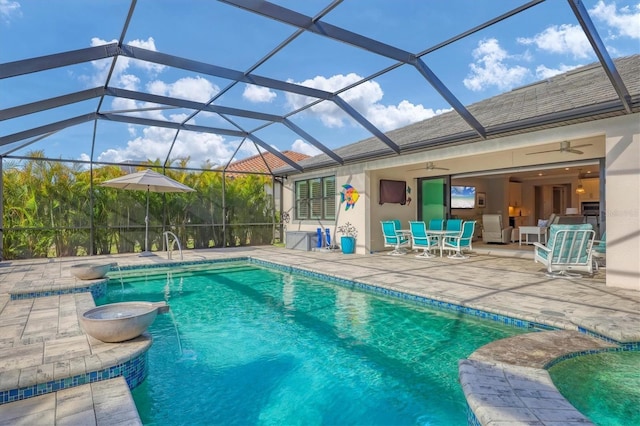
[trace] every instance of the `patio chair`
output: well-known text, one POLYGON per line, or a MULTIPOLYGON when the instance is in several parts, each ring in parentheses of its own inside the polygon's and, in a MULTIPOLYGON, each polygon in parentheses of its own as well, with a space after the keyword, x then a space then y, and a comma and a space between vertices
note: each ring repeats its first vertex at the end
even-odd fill
POLYGON ((422 249, 424 252, 415 256, 418 257, 430 258, 436 256, 431 253, 432 249, 438 249, 438 240, 432 238, 427 234, 425 222, 421 221, 409 221, 411 234, 411 244, 414 249, 422 249))
POLYGON ((392 247, 394 248, 388 255, 403 255, 407 252, 403 249, 411 244, 407 236, 400 232, 399 221, 395 220, 389 220, 385 221, 381 221, 382 230, 384 238, 384 247, 392 247))
POLYGON ((503 218, 501 214, 483 214, 482 227, 482 238, 484 243, 494 243, 505 244, 511 242, 511 235, 514 227, 509 226, 503 226, 503 218))
POLYGON ((444 249, 455 253, 448 256, 449 258, 462 259, 468 258, 469 257, 463 254, 464 250, 472 251, 472 242, 476 221, 464 221, 462 225, 462 230, 459 236, 448 236, 444 238, 443 245, 444 249))
POLYGON ((538 242, 534 242, 534 261, 545 265, 547 269, 546 275, 553 278, 558 277, 577 277, 582 276, 569 271, 579 271, 586 272, 591 276, 593 273, 592 249, 595 235, 591 224, 568 225, 555 224, 550 226, 550 234, 546 246, 538 242))
POLYGON ((460 232, 462 229, 463 220, 459 219, 448 219, 446 222, 446 226, 445 230, 450 231, 456 231, 460 232))
POLYGON ((443 230, 444 224, 444 220, 440 219, 432 219, 429 221, 429 225, 428 229, 431 230, 443 230))

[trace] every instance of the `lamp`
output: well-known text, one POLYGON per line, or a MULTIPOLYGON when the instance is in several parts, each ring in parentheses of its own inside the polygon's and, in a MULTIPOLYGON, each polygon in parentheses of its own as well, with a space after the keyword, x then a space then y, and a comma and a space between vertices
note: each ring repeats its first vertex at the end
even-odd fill
POLYGON ((577 193, 575 194, 581 195, 586 193, 586 191, 582 184, 580 177, 580 172, 581 170, 579 168, 579 175, 578 173, 579 183, 575 191, 577 193))

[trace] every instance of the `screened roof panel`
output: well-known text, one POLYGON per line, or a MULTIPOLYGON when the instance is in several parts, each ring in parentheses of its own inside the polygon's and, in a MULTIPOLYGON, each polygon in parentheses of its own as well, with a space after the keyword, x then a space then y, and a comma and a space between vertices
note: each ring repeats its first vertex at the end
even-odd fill
MULTIPOLYGON (((615 91, 623 108, 629 113, 628 86, 637 87, 640 72, 619 75, 611 59, 640 53, 640 14, 632 0, 544 1, 451 0, 443 2, 368 0, 365 7, 360 0, 256 1, 245 0, 155 1, 12 0, 10 7, 0 9, 0 39, 4 41, 0 56, 0 147, 21 146, 37 135, 31 129, 83 114, 93 114, 93 120, 68 122, 75 130, 54 128, 64 134, 69 148, 62 150, 53 135, 42 140, 46 156, 82 159, 95 143, 93 158, 128 159, 145 155, 206 159, 215 164, 224 164, 245 136, 260 135, 270 149, 315 152, 314 144, 334 149, 372 137, 381 148, 394 150, 392 140, 402 134, 403 143, 411 144, 411 139, 441 136, 442 128, 432 135, 409 130, 383 134, 424 119, 427 113, 452 109, 456 125, 449 128, 470 130, 484 139, 486 121, 496 125, 498 117, 478 119, 468 106, 589 63, 599 62, 608 73, 602 90, 615 91), (34 111, 15 118, 12 111, 27 111, 35 103, 34 111), (27 136, 19 142, 10 136, 23 130, 27 136)), ((541 114, 563 106, 550 104, 541 114)))
POLYGON ((427 5, 411 0, 401 0, 390 2, 378 2, 375 8, 364 7, 357 2, 348 2, 339 7, 327 17, 326 21, 332 24, 414 53, 418 53, 429 47, 434 46, 444 41, 527 2, 524 1, 511 2, 452 0, 431 2, 427 5), (399 9, 403 10, 402 14, 396 13, 399 9))

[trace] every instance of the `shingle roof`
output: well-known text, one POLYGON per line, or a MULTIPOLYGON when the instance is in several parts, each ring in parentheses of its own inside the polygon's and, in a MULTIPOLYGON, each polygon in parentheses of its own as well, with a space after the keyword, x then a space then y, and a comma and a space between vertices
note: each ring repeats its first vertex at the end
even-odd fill
MULTIPOLYGON (((486 128, 488 139, 563 125, 594 120, 626 113, 618 95, 600 63, 594 63, 493 97, 468 106, 468 110, 486 128)), ((446 144, 469 143, 483 140, 454 110, 405 127, 388 132, 387 136, 401 148, 401 153, 432 148, 446 144)), ((366 159, 397 155, 375 136, 334 150, 347 162, 356 162, 366 159)), ((640 112, 640 54, 616 59, 615 65, 630 95, 633 112, 640 112)), ((307 170, 336 165, 325 153, 299 162, 307 170)), ((276 171, 280 173, 295 172, 288 167, 276 171)))
MULTIPOLYGON (((244 173, 263 173, 270 174, 272 170, 288 166, 285 162, 273 154, 267 152, 230 163, 226 170, 227 175, 234 175, 244 173)), ((283 155, 296 162, 310 158, 310 156, 302 153, 287 150, 282 152, 283 155)))

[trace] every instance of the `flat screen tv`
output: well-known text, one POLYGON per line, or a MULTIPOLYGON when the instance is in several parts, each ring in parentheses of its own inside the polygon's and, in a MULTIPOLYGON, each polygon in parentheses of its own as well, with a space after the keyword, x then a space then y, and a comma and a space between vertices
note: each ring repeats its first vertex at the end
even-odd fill
POLYGON ((475 208, 476 196, 476 188, 472 186, 451 186, 451 209, 470 209, 475 208))
POLYGON ((380 193, 379 204, 390 203, 397 203, 402 205, 406 204, 406 181, 401 181, 380 179, 380 193))

